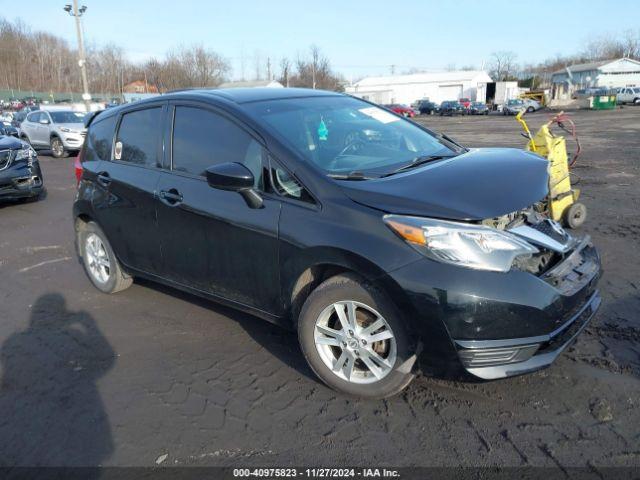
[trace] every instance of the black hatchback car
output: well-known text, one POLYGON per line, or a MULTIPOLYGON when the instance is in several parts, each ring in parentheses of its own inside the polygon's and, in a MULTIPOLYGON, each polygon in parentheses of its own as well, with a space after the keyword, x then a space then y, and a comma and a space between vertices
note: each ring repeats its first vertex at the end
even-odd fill
POLYGON ((600 259, 588 236, 573 237, 545 215, 541 201, 547 194, 547 161, 535 154, 513 149, 467 149, 448 138, 365 101, 332 92, 289 88, 183 91, 111 109, 91 119, 81 157, 81 169, 74 211, 77 248, 90 281, 103 292, 112 293, 130 286, 133 277, 143 277, 222 302, 297 331, 302 352, 315 373, 330 387, 358 396, 383 397, 397 393, 409 383, 419 366, 442 365, 488 380, 529 372, 548 366, 569 345, 594 315, 601 300, 595 287, 600 273, 600 259))

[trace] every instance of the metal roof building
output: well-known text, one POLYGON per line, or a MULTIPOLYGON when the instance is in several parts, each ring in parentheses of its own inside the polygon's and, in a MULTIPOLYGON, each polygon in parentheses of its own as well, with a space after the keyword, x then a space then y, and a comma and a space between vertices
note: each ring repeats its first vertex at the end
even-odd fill
POLYGON ((461 98, 479 99, 484 100, 486 96, 486 84, 493 81, 485 71, 449 71, 447 72, 421 73, 402 75, 371 77, 367 77, 345 88, 346 93, 381 104, 399 103, 408 104, 421 99, 428 99, 437 103, 448 100, 457 100, 461 98))

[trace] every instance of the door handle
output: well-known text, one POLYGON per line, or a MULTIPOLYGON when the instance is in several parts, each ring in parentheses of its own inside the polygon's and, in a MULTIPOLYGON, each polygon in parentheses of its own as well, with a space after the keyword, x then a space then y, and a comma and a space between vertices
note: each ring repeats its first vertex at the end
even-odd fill
POLYGON ((168 190, 161 190, 159 193, 160 200, 164 203, 170 206, 175 206, 183 201, 183 195, 179 191, 174 188, 168 190))
POLYGON ((107 172, 99 172, 97 175, 97 180, 99 184, 107 188, 112 181, 112 180, 110 176, 107 172))

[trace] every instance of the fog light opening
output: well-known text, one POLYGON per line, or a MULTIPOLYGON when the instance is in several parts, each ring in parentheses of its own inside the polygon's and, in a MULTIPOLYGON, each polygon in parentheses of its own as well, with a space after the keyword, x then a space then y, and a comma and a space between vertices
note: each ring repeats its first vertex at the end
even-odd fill
POLYGON ((464 366, 468 368, 491 366, 523 362, 531 358, 539 348, 541 344, 535 344, 531 345, 527 345, 499 348, 475 349, 465 349, 457 351, 464 366))

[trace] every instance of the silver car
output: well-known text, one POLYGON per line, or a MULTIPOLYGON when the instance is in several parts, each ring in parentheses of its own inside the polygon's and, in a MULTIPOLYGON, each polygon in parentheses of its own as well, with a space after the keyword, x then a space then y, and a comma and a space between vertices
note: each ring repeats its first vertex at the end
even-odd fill
POLYGON ((38 110, 29 113, 21 125, 21 138, 29 143, 36 149, 49 149, 54 157, 59 158, 67 156, 71 152, 80 150, 86 134, 84 123, 84 113, 67 110, 58 110, 52 111, 38 110))
POLYGON ((525 112, 530 113, 540 109, 541 107, 540 103, 534 100, 530 99, 512 99, 507 102, 503 107, 502 111, 504 115, 515 115, 522 111, 527 111, 525 112))
POLYGON ((617 103, 621 104, 632 103, 636 105, 640 105, 640 87, 623 87, 618 89, 617 94, 617 103))

